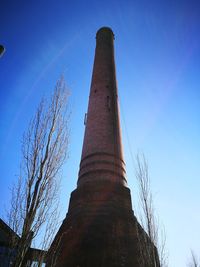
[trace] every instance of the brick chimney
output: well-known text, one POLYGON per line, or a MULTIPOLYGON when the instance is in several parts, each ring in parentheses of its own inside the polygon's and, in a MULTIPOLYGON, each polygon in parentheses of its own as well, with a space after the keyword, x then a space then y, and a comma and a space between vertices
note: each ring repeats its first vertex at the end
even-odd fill
POLYGON ((79 173, 78 186, 88 182, 93 182, 96 180, 101 180, 113 182, 126 185, 125 172, 125 166, 123 156, 121 137, 121 132, 119 116, 118 94, 117 87, 114 54, 114 35, 111 29, 103 26, 96 34, 96 47, 93 71, 90 92, 88 110, 85 120, 86 126, 79 173))
MULTIPOLYGON (((48 252, 47 262, 46 267, 136 267, 151 266, 158 267, 161 265, 148 265, 143 253, 140 249, 143 244, 149 242, 146 234, 137 221, 132 209, 130 190, 126 185, 125 170, 122 148, 118 101, 118 96, 116 79, 114 55, 114 34, 110 28, 104 27, 97 32, 95 57, 90 92, 88 110, 85 120, 86 125, 77 187, 71 194, 68 212, 48 252), (141 265, 143 261, 147 265, 141 265)), ((152 250, 156 250, 151 243, 152 250)))

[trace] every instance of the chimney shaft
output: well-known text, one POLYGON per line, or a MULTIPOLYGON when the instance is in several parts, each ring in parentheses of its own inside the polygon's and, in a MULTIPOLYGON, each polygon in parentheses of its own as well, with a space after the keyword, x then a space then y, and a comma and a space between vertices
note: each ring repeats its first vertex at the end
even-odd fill
POLYGON ((97 33, 95 58, 93 71, 85 133, 78 183, 77 187, 71 194, 68 212, 48 252, 46 266, 65 267, 118 267, 122 266, 127 267, 140 267, 144 265, 160 267, 156 248, 146 233, 137 221, 132 208, 130 190, 126 187, 125 170, 122 151, 116 79, 115 70, 113 41, 114 37, 113 32, 108 28, 101 28, 97 33), (148 251, 153 252, 156 263, 149 262, 149 253, 145 250, 148 245, 148 251))
POLYGON ((88 108, 86 126, 81 159, 78 183, 79 186, 86 182, 93 182, 96 180, 101 180, 118 183, 126 185, 125 172, 125 166, 123 158, 120 123, 119 118, 119 111, 117 87, 115 67, 114 50, 114 35, 111 29, 103 26, 96 34, 96 46, 94 63, 88 108), (98 176, 94 174, 98 172, 98 176))

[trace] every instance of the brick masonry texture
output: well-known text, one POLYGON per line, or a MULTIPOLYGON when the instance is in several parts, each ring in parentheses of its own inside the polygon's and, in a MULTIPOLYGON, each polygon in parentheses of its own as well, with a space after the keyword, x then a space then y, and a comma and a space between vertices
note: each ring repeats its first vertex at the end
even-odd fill
MULTIPOLYGON (((123 157, 121 137, 121 130, 120 125, 117 87, 114 57, 114 47, 113 43, 114 39, 114 35, 110 29, 106 28, 102 28, 97 34, 96 40, 97 40, 94 63, 90 93, 85 133, 82 154, 82 160, 80 166, 80 170, 86 157, 93 165, 91 168, 91 163, 84 167, 84 172, 88 173, 95 170, 100 170, 105 172, 105 179, 113 179, 113 170, 116 174, 114 181, 124 184, 126 183, 125 176, 125 169, 123 157), (96 156, 101 154, 101 165, 99 159, 95 160, 96 156), (94 155, 94 157, 88 157, 89 155, 94 155), (104 161, 104 167, 103 165, 102 161, 104 161)), ((79 176, 79 179, 82 178, 80 184, 89 179, 90 175, 84 178, 79 176)))

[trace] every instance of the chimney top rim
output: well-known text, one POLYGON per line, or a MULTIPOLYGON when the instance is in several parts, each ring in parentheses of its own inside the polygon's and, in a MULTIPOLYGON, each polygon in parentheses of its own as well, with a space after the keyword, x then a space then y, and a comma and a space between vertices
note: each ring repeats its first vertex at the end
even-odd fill
POLYGON ((111 34, 114 40, 114 34, 111 28, 106 26, 105 26, 103 27, 102 27, 98 30, 96 34, 96 38, 100 35, 107 34, 111 34))

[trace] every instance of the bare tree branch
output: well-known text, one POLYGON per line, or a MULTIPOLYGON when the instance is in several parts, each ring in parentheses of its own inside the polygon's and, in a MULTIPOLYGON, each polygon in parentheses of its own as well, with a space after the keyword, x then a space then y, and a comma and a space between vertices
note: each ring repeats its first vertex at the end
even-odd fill
POLYGON ((188 267, 200 267, 200 264, 196 255, 192 249, 191 252, 191 257, 190 261, 188 265, 188 267))
POLYGON ((47 249, 50 244, 50 240, 54 231, 55 225, 51 224, 49 219, 56 219, 57 202, 58 192, 58 174, 66 158, 68 150, 69 136, 69 112, 67 104, 69 95, 63 77, 57 83, 53 94, 49 102, 45 98, 41 101, 34 117, 31 121, 29 126, 23 137, 22 146, 22 153, 21 172, 17 184, 13 186, 12 193, 11 207, 8 214, 9 224, 14 231, 20 236, 19 240, 12 244, 17 250, 17 255, 12 266, 17 267, 21 267, 25 257, 33 239, 38 235, 41 230, 43 225, 47 223, 45 244, 43 244, 43 248, 47 249))
POLYGON ((142 237, 142 241, 140 235, 139 236, 140 249, 141 253, 141 257, 144 261, 143 266, 148 267, 152 266, 156 267, 159 266, 164 267, 168 266, 167 261, 166 247, 165 246, 166 241, 164 228, 160 227, 158 219, 155 214, 154 206, 153 201, 153 196, 151 190, 151 185, 149 173, 148 164, 145 158, 144 154, 138 155, 136 157, 136 171, 135 171, 137 182, 138 180, 139 191, 140 221, 143 228, 147 234, 147 238, 142 237))

